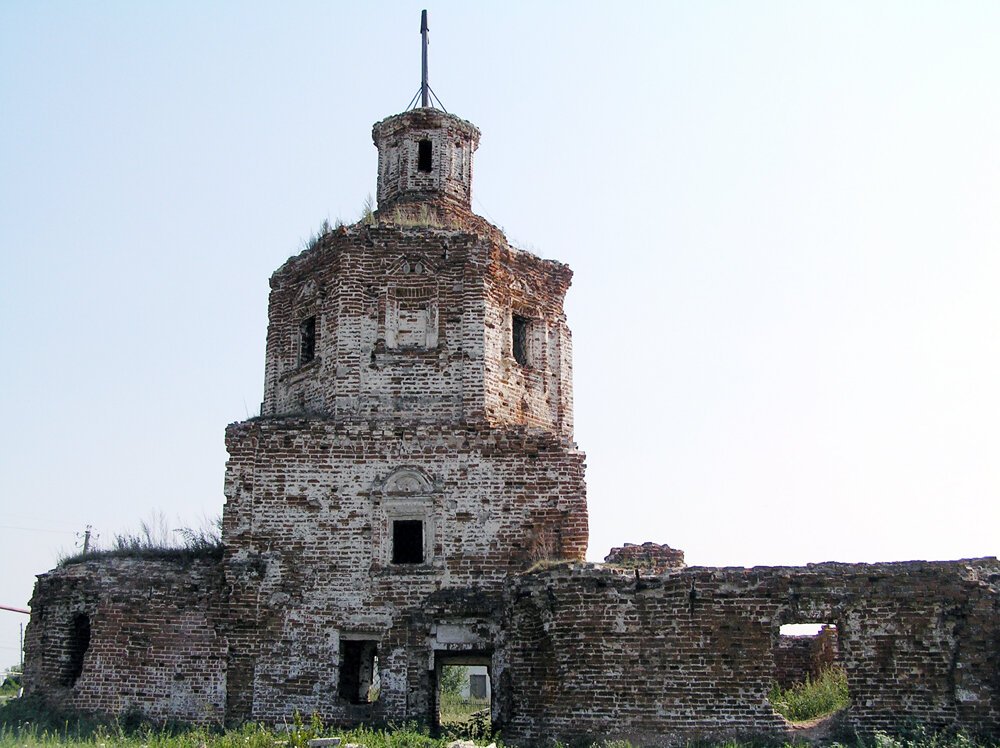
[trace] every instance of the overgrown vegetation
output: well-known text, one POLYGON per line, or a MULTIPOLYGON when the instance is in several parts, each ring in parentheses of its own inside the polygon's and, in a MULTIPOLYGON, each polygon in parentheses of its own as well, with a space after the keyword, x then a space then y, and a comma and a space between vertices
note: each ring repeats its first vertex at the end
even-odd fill
POLYGON ((440 738, 431 738, 428 728, 410 724, 385 727, 361 727, 346 731, 327 727, 317 715, 305 719, 297 714, 286 724, 274 729, 255 723, 248 723, 236 729, 224 730, 219 727, 198 727, 150 722, 137 711, 128 712, 115 719, 103 720, 79 713, 55 711, 47 708, 38 700, 30 697, 14 699, 0 706, 0 746, 95 746, 131 748, 272 748, 279 746, 302 748, 314 737, 341 737, 342 745, 352 743, 371 748, 445 748, 456 736, 468 739, 468 735, 447 734, 440 738))
POLYGON ((392 218, 392 223, 399 227, 408 228, 444 228, 444 224, 440 221, 432 210, 426 205, 421 205, 419 211, 414 215, 410 215, 403 213, 398 207, 394 212, 392 218))
MULTIPOLYGON (((339 216, 331 226, 329 218, 324 219, 317 231, 311 233, 308 239, 302 240, 302 249, 307 250, 311 249, 321 242, 326 235, 345 226, 345 221, 339 216)), ((370 193, 364 201, 357 224, 369 226, 375 223, 376 202, 370 193)))
POLYGON ((368 194, 363 205, 361 215, 358 222, 364 225, 372 225, 375 221, 374 215, 376 208, 376 204, 371 194, 368 194))
POLYGON ((311 249, 317 245, 325 236, 334 230, 340 228, 345 224, 342 220, 338 218, 333 226, 331 226, 329 219, 325 218, 316 232, 311 233, 308 239, 302 241, 302 249, 307 250, 311 249))
MULTIPOLYGON (((318 717, 304 718, 297 716, 279 731, 251 722, 237 729, 225 731, 220 728, 192 727, 151 723, 135 711, 111 720, 98 720, 84 715, 47 710, 34 698, 19 698, 0 705, 0 746, 25 746, 29 748, 56 746, 103 748, 246 748, 304 747, 314 737, 341 737, 341 745, 352 743, 371 748, 445 748, 454 736, 447 734, 440 738, 432 738, 426 729, 410 724, 385 729, 366 727, 346 731, 327 728, 318 717)), ((977 741, 962 734, 933 733, 914 727, 897 736, 878 733, 868 743, 832 744, 831 748, 1000 748, 1000 743, 977 741)), ((595 741, 593 748, 634 748, 628 741, 595 741)), ((717 748, 755 748, 751 743, 716 743, 717 748)), ((478 744, 493 742, 492 737, 478 737, 478 744)), ((697 743, 698 748, 711 748, 709 743, 697 743)), ((552 748, 566 748, 561 744, 553 741, 552 748)), ((503 743, 497 739, 498 748, 503 748, 503 743)), ((787 742, 783 748, 793 748, 787 742)))
POLYGON ((65 556, 58 561, 60 567, 95 559, 125 557, 134 557, 188 562, 200 559, 221 559, 223 552, 221 533, 221 517, 206 522, 199 528, 186 527, 170 530, 162 513, 154 513, 150 520, 142 521, 138 532, 129 532, 117 534, 109 547, 102 547, 96 543, 85 551, 65 556))
POLYGON ((466 666, 451 665, 442 667, 440 683, 439 718, 442 734, 449 737, 475 740, 488 738, 491 734, 490 705, 488 699, 474 699, 469 692, 469 682, 470 668, 466 666))
POLYGON ((930 732, 918 724, 908 726, 903 725, 898 735, 890 735, 881 731, 876 731, 873 740, 867 744, 874 748, 998 748, 1000 742, 979 741, 963 733, 945 732, 930 732))
POLYGON ((797 722, 809 720, 828 715, 847 707, 850 703, 846 673, 841 667, 831 666, 822 671, 819 677, 814 680, 807 678, 806 682, 782 690, 776 683, 769 695, 770 703, 776 711, 790 721, 797 722))
POLYGON ((568 566, 574 563, 574 559, 556 559, 546 558, 537 560, 522 573, 526 574, 530 574, 561 566, 568 566))
POLYGON ((22 678, 20 670, 20 666, 12 666, 8 671, 8 675, 4 677, 0 675, 0 700, 8 699, 17 696, 21 688, 22 678))

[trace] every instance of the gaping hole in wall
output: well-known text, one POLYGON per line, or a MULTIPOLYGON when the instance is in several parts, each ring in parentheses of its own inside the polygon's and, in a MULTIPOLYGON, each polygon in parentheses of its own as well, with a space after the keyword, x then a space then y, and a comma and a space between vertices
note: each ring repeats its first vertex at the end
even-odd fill
POLYGON ((793 623, 782 625, 773 652, 775 667, 774 684, 769 694, 769 700, 776 711, 790 721, 801 722, 831 715, 848 706, 850 702, 846 674, 840 663, 837 629, 834 624, 793 623))
POLYGON ((315 357, 316 331, 316 319, 314 315, 300 322, 299 335, 299 365, 312 361, 315 357))
POLYGON ((430 140, 421 140, 418 144, 418 171, 426 173, 430 173, 432 169, 432 145, 430 140))
POLYGON ((67 641, 68 659, 64 673, 63 685, 73 686, 81 675, 83 667, 85 655, 90 645, 91 635, 90 619, 86 613, 78 613, 72 619, 67 641))
POLYGON ((444 734, 469 738, 483 738, 491 735, 491 708, 492 696, 488 660, 477 659, 460 661, 480 664, 441 664, 437 670, 437 682, 438 725, 444 734))
POLYGON ((530 319, 520 315, 512 314, 512 355, 519 364, 523 366, 529 366, 528 347, 528 339, 530 328, 530 319))
POLYGON ((377 656, 377 642, 369 640, 349 640, 341 639, 339 681, 339 697, 352 704, 363 704, 373 702, 379 698, 380 690, 377 656))
POLYGON ((393 520, 392 525, 392 564, 422 564, 424 560, 424 550, 423 521, 418 519, 410 519, 406 520, 393 520))

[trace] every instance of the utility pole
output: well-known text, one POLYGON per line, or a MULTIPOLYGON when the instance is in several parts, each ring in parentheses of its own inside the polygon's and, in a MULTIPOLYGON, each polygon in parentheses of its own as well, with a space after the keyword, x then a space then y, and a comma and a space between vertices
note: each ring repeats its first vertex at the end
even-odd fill
MULTIPOLYGON (((84 533, 82 535, 82 553, 84 554, 88 553, 90 549, 91 541, 97 537, 93 530, 92 525, 86 525, 84 533)), ((81 534, 76 532, 76 537, 80 540, 81 534)))

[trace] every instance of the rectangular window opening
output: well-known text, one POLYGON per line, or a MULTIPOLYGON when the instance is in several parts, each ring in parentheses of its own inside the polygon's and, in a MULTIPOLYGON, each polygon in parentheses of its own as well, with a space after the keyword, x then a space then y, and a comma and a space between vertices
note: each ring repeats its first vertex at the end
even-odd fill
POLYGON ((430 140, 421 140, 418 144, 418 171, 428 173, 432 172, 432 145, 430 140))
POLYGON ((512 314, 512 354, 516 361, 521 365, 526 367, 529 366, 528 348, 528 340, 531 322, 529 318, 516 314, 512 314))
POLYGON ((299 365, 312 361, 315 357, 316 331, 316 318, 313 316, 306 319, 300 323, 299 332, 299 365))
POLYGON ((351 704, 363 704, 375 701, 379 698, 380 687, 377 663, 377 642, 368 640, 347 640, 341 639, 339 682, 339 696, 351 704))
POLYGON ((393 520, 392 525, 392 564, 419 564, 424 563, 424 551, 423 520, 393 520))

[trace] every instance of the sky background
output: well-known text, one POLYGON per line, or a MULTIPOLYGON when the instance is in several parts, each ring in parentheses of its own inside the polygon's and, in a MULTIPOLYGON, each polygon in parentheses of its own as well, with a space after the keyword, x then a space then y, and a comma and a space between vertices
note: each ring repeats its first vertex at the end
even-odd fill
MULTIPOLYGON (((592 560, 601 560, 612 545, 651 540, 685 550, 689 564, 728 565, 956 558, 998 554, 1000 531, 1000 2, 884 2, 492 3, 4 2, 0 4, 0 548, 0 605, 25 607, 36 575, 54 566, 89 523, 104 544, 160 511, 172 526, 200 526, 223 511, 224 426, 257 413, 262 396, 268 278, 327 219, 356 220, 377 179, 371 124, 405 108, 420 84, 419 10, 429 8, 431 85, 449 111, 478 124, 484 134, 475 161, 473 209, 503 229, 513 245, 568 263, 576 273, 566 306, 574 343, 577 442, 587 454, 592 560)), ((18 660, 18 626, 28 618, 0 610, 0 668, 18 660)))

